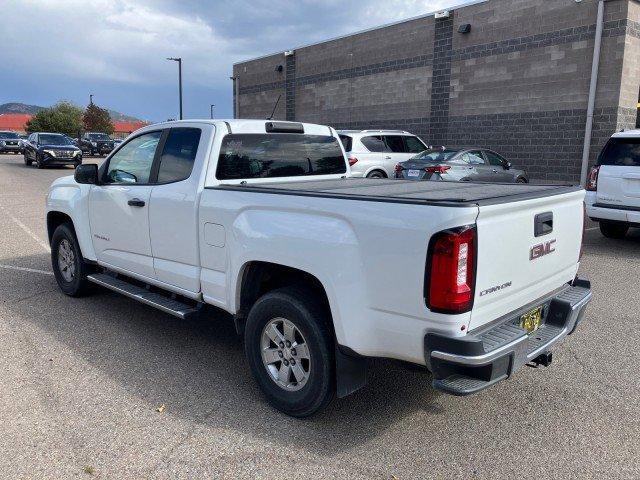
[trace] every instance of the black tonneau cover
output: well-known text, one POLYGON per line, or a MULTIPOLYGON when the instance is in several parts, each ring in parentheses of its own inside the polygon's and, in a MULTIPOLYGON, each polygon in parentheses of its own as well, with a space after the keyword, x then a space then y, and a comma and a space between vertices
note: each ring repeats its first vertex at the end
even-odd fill
POLYGON ((343 178, 334 180, 309 180, 286 182, 223 185, 209 188, 217 189, 287 195, 310 196, 356 200, 419 204, 433 204, 451 206, 487 205, 551 196, 580 190, 579 186, 457 182, 419 181, 384 179, 343 178))

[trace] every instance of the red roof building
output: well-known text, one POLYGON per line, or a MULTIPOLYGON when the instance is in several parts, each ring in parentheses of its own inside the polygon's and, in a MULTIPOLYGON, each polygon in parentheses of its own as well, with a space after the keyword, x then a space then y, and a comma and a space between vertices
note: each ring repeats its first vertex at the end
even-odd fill
POLYGON ((0 130, 8 130, 23 133, 25 132, 26 126, 27 121, 32 118, 32 114, 0 114, 0 130))
POLYGON ((113 121, 114 129, 114 137, 119 138, 123 138, 125 137, 134 131, 148 125, 148 122, 138 121, 113 121))

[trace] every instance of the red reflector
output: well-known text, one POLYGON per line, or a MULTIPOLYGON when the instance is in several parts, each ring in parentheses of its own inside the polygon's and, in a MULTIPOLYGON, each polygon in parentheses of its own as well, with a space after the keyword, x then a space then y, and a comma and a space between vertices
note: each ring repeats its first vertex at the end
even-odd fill
POLYGON ((439 232, 432 237, 429 246, 425 287, 425 298, 428 308, 435 312, 455 314, 464 313, 470 311, 473 305, 475 282, 476 232, 475 226, 466 226, 455 229, 439 232))
POLYGON ((349 156, 348 159, 349 165, 352 166, 358 162, 358 160, 357 158, 353 156, 349 156))
POLYGON ((597 187, 598 177, 600 166, 593 166, 590 170, 587 178, 586 187, 585 187, 587 191, 597 191, 597 187))
POLYGON ((428 173, 438 173, 442 174, 444 173, 452 167, 450 166, 444 165, 440 165, 438 166, 426 167, 425 170, 428 173))

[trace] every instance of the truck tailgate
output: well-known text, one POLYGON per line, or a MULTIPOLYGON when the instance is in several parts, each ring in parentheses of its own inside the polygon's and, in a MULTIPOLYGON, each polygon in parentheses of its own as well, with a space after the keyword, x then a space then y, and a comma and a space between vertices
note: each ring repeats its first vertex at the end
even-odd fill
POLYGON ((476 283, 474 303, 469 326, 470 330, 480 327, 540 298, 574 279, 578 269, 583 227, 583 212, 584 190, 535 199, 491 205, 480 206, 477 222, 478 248, 476 283), (548 224, 552 216, 552 230, 535 236, 535 221, 548 224))

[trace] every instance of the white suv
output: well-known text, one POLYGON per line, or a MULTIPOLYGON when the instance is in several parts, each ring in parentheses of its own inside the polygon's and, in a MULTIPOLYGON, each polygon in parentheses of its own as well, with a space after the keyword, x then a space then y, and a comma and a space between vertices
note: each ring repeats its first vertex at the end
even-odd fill
POLYGON ((418 137, 406 131, 392 130, 343 130, 338 132, 351 166, 351 172, 353 177, 382 178, 394 178, 395 174, 394 168, 396 164, 407 160, 428 148, 418 137))
POLYGON ((586 210, 589 217, 593 220, 599 222, 600 230, 604 236, 612 238, 623 238, 630 227, 640 227, 640 130, 633 130, 614 134, 603 149, 595 166, 591 168, 587 181, 586 210))

